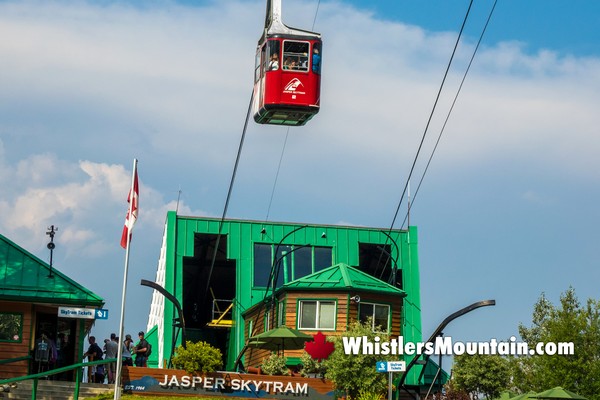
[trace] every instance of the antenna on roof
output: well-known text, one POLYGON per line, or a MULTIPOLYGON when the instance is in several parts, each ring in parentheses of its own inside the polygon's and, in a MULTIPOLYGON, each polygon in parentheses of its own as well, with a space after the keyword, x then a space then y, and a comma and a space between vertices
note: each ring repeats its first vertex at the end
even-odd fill
POLYGON ((50 271, 48 277, 50 278, 54 278, 53 271, 52 273, 53 259, 53 251, 55 247, 55 245, 53 241, 55 235, 58 230, 58 228, 53 225, 52 225, 46 229, 48 229, 49 230, 45 233, 50 236, 50 241, 47 245, 47 247, 50 251, 50 261, 49 263, 50 267, 50 271))

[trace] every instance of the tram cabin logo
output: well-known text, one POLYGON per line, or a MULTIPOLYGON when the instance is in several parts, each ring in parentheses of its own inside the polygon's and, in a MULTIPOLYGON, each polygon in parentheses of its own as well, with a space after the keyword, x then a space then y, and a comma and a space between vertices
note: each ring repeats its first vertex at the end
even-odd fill
POLYGON ((305 92, 301 91, 304 87, 304 86, 301 81, 297 78, 293 78, 290 82, 288 82, 284 88, 283 93, 298 94, 305 94, 305 92))

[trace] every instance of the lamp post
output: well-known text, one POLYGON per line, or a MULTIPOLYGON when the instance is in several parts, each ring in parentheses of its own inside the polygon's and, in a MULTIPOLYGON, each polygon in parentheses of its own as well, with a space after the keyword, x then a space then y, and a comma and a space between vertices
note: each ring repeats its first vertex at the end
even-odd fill
MULTIPOLYGON (((435 337, 443 335, 443 330, 449 323, 455 319, 464 315, 478 308, 495 305, 495 300, 487 300, 476 302, 455 312, 444 319, 427 341, 426 343, 434 343, 435 337)), ((404 385, 405 380, 410 370, 417 362, 420 355, 418 354, 413 357, 413 358, 408 364, 405 371, 402 376, 399 383, 398 387, 404 388, 408 392, 404 385)), ((441 359, 439 368, 441 369, 441 359)))
POLYGON ((47 245, 47 247, 50 251, 50 257, 49 266, 50 266, 48 278, 54 278, 53 271, 52 272, 53 264, 53 251, 56 247, 53 241, 55 235, 58 230, 58 228, 53 225, 51 225, 46 233, 46 234, 50 236, 50 241, 47 245))
MULTIPOLYGON (((175 335, 175 329, 179 327, 182 332, 182 344, 183 348, 186 348, 186 339, 185 322, 183 313, 182 308, 180 303, 175 296, 174 296, 161 286, 154 282, 142 279, 140 283, 141 285, 150 287, 156 290, 164 296, 173 303, 176 308, 178 312, 178 318, 174 320, 172 334, 173 338, 171 352, 171 358, 175 350, 176 343, 177 339, 175 335)), ((171 365, 171 359, 169 359, 169 368, 171 365)))

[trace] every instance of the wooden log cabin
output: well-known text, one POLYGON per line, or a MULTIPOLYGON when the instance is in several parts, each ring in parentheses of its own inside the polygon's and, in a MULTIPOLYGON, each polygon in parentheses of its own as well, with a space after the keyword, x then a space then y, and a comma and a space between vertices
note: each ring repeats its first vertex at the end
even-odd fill
MULTIPOLYGON (((382 332, 397 336, 401 335, 402 299, 407 295, 404 291, 355 268, 340 263, 307 276, 285 284, 275 292, 274 302, 268 299, 255 305, 243 313, 246 329, 245 336, 246 342, 250 338, 275 327, 284 326, 312 335, 321 332, 327 336, 337 336, 346 331, 349 324, 358 320, 362 322, 371 321, 374 332, 382 332)), ((260 366, 263 361, 272 351, 250 346, 245 351, 245 364, 254 370, 260 366)), ((303 349, 289 350, 281 349, 286 358, 286 364, 290 369, 299 364, 303 349)))
MULTIPOLYGON (((102 308, 104 300, 4 236, 0 234, 0 380, 46 371, 55 367, 71 365, 81 361, 81 355, 85 350, 84 338, 94 322, 93 316, 95 308, 102 308), (68 310, 79 309, 90 310, 93 318, 72 318, 59 315, 60 307, 68 310)), ((72 373, 65 373, 52 379, 72 380, 72 373)))

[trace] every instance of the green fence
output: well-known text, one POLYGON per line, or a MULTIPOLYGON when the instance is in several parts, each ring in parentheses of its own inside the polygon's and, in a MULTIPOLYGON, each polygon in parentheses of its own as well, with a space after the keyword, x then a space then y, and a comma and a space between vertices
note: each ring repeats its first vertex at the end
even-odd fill
MULTIPOLYGON (((32 396, 31 399, 36 400, 38 380, 42 378, 72 370, 76 370, 75 376, 76 376, 74 391, 73 395, 74 400, 78 400, 80 385, 81 384, 82 368, 90 366, 106 364, 117 361, 116 358, 107 359, 89 362, 84 362, 34 374, 2 380, 0 380, 0 385, 4 385, 25 380, 33 380, 32 396)), ((3 360, 0 363, 9 363, 29 359, 29 356, 26 356, 13 359, 3 360)))

